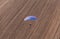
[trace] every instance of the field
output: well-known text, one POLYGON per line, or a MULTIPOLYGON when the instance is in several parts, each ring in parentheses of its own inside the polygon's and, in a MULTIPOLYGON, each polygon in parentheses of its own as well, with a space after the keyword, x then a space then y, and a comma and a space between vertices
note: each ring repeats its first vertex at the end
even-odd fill
POLYGON ((0 0, 0 39, 60 39, 60 0, 0 0), (39 20, 35 21, 24 21, 24 19, 26 16, 30 16, 31 15, 35 16, 39 18, 39 20))

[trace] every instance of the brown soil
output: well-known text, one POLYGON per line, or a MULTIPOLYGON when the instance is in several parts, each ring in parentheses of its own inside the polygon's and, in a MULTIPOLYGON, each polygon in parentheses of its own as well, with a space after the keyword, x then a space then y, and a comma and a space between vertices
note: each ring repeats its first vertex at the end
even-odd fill
POLYGON ((60 39, 60 0, 0 0, 0 39, 60 39), (33 15, 38 17, 40 19, 36 21, 26 21, 25 23, 24 18, 27 16, 31 16, 29 15, 33 15))

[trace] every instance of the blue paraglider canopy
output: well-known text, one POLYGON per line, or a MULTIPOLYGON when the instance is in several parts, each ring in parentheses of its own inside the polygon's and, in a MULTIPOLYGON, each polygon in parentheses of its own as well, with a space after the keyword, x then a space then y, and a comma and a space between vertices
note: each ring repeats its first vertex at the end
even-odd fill
POLYGON ((23 20, 26 21, 34 21, 38 19, 36 16, 28 16, 23 20))

